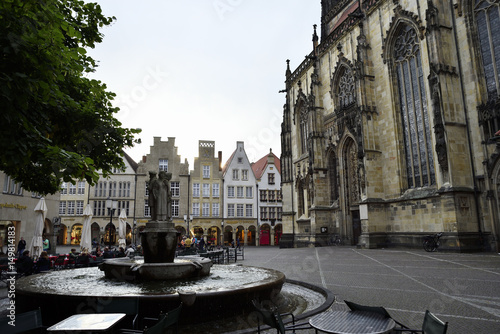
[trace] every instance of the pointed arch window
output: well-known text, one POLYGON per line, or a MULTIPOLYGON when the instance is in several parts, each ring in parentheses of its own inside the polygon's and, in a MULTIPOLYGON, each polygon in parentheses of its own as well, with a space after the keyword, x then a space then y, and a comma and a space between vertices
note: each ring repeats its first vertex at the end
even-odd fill
POLYGON ((488 102, 478 107, 480 123, 483 127, 486 138, 492 138, 500 127, 500 113, 497 108, 500 102, 500 5, 500 0, 475 0, 474 15, 476 21, 478 38, 480 46, 483 69, 486 84, 487 96, 488 102))
POLYGON ((308 118, 306 106, 302 106, 300 109, 300 131, 301 149, 301 153, 304 154, 308 152, 307 145, 308 134, 307 121, 308 118))
POLYGON ((435 174, 431 136, 431 128, 430 128, 424 84, 424 75, 422 69, 419 40, 416 30, 407 25, 403 25, 399 30, 394 43, 394 63, 397 80, 400 102, 403 133, 405 147, 406 169, 408 188, 427 186, 435 184, 435 174))
POLYGON ((329 155, 328 160, 328 174, 330 193, 330 204, 332 204, 337 200, 339 196, 339 192, 337 180, 337 160, 335 155, 332 151, 329 155))
POLYGON ((350 69, 343 65, 339 78, 338 85, 338 102, 341 109, 346 108, 354 104, 355 100, 355 89, 354 78, 350 69))
POLYGON ((359 184, 358 167, 357 150, 355 142, 350 138, 346 143, 343 154, 345 177, 344 183, 345 185, 346 203, 348 206, 358 204, 360 199, 359 184))
POLYGON ((500 37, 500 2, 497 0, 476 0, 475 7, 475 16, 477 24, 479 38, 486 82, 489 99, 496 98, 500 95, 500 37))
POLYGON ((298 187, 298 193, 297 191, 298 197, 298 208, 297 206, 298 212, 298 217, 301 217, 304 213, 305 215, 305 206, 304 187, 302 181, 301 181, 298 187))

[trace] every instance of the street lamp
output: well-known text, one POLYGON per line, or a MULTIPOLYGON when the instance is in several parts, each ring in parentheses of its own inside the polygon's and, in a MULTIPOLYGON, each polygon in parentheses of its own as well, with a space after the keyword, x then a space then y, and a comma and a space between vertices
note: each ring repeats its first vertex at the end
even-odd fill
POLYGON ((221 235, 220 242, 221 246, 224 246, 224 221, 221 221, 221 235))
POLYGON ((114 211, 117 209, 117 200, 108 197, 106 201, 106 206, 108 209, 110 213, 110 219, 108 233, 108 245, 111 249, 111 226, 113 226, 112 221, 114 211))

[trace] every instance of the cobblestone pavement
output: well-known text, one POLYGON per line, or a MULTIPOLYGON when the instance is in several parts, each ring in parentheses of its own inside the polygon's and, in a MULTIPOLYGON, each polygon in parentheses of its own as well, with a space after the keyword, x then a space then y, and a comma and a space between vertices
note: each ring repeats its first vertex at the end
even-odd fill
MULTIPOLYGON (((500 255, 493 253, 460 254, 435 252, 431 253, 416 249, 368 250, 345 246, 335 247, 327 247, 290 249, 280 249, 276 247, 245 247, 245 260, 237 262, 246 265, 277 269, 285 273, 287 278, 306 282, 327 288, 335 294, 336 302, 332 305, 332 309, 345 309, 344 299, 362 304, 384 306, 395 319, 413 328, 421 328, 425 311, 429 310, 443 320, 449 322, 448 334, 474 333, 500 333, 500 255)), ((0 297, 6 296, 6 288, 0 288, 0 297)), ((314 333, 313 329, 296 333, 314 333)), ((5 302, 0 304, 1 312, 6 306, 5 302)), ((61 253, 67 249, 58 249, 61 253)), ((270 330, 265 333, 276 333, 270 330)))
POLYGON ((291 249, 285 249, 261 247, 250 248, 245 254, 244 264, 276 269, 285 273, 288 278, 311 283, 327 288, 335 294, 336 301, 332 308, 345 308, 344 299, 367 305, 384 306, 394 318, 412 328, 421 328, 425 311, 428 309, 444 321, 449 321, 448 333, 456 334, 475 333, 500 333, 500 255, 493 253, 459 254, 455 253, 428 253, 422 250, 385 250, 381 249, 373 250, 357 249, 350 246, 291 249))

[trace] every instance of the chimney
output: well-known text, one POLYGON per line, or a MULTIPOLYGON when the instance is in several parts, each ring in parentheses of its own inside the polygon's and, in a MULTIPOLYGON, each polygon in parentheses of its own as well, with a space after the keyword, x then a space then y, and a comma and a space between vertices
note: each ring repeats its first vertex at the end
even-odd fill
POLYGON ((218 151, 219 166, 219 170, 222 170, 222 151, 218 151))

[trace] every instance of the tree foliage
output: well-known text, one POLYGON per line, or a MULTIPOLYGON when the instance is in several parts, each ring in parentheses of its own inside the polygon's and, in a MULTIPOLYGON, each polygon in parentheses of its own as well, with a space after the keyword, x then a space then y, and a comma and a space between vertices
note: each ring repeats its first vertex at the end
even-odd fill
POLYGON ((86 54, 86 48, 94 48, 96 44, 102 42, 103 36, 99 29, 112 23, 115 18, 104 16, 98 4, 75 0, 1 0, 0 8, 0 169, 22 184, 24 189, 44 194, 57 192, 62 181, 71 182, 75 179, 86 180, 93 185, 98 180, 100 171, 105 176, 109 175, 114 167, 123 168, 123 148, 133 146, 138 140, 133 138, 141 130, 123 128, 114 115, 119 110, 111 105, 115 94, 107 91, 104 83, 86 77, 96 69, 96 61, 86 54))

